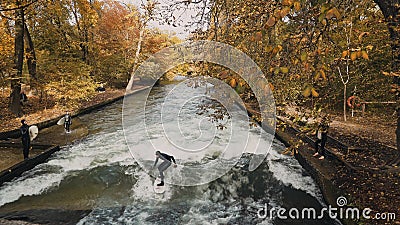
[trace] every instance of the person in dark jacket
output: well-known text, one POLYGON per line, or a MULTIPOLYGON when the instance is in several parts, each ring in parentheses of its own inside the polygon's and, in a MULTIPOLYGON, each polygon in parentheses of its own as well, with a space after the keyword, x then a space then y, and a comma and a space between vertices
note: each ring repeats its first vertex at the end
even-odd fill
POLYGON ((23 106, 26 102, 27 104, 28 99, 27 95, 23 92, 20 94, 20 104, 23 106))
POLYGON ((325 158, 325 147, 327 139, 327 136, 329 125, 328 121, 326 117, 324 117, 318 126, 316 134, 315 150, 314 157, 318 157, 319 155, 319 159, 322 160, 325 158), (319 152, 319 143, 321 147, 320 150, 319 152))
POLYGON ((174 163, 174 167, 176 167, 177 166, 174 157, 164 153, 159 152, 161 151, 156 151, 156 160, 153 166, 153 168, 155 167, 159 159, 163 160, 163 161, 158 167, 159 172, 161 181, 157 186, 164 186, 164 176, 163 172, 170 166, 171 166, 172 162, 174 163))
POLYGON ((22 142, 23 148, 24 161, 25 160, 29 159, 30 141, 29 128, 29 127, 26 123, 25 119, 23 119, 21 121, 22 125, 20 128, 22 142))
POLYGON ((72 123, 72 119, 70 114, 68 111, 64 117, 64 126, 66 133, 70 133, 70 127, 72 123))

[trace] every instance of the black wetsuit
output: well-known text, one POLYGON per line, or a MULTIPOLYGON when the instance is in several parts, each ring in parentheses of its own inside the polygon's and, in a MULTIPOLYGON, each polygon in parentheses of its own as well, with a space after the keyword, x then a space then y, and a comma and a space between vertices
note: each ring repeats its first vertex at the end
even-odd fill
POLYGON ((29 157, 30 141, 29 130, 29 126, 27 124, 23 124, 20 128, 22 143, 23 147, 23 151, 24 159, 28 159, 29 157))
POLYGON ((158 153, 160 154, 159 157, 157 157, 155 162, 153 166, 154 167, 155 167, 160 157, 163 161, 158 167, 158 168, 160 175, 161 182, 165 181, 164 180, 164 176, 163 172, 171 165, 171 162, 174 162, 176 164, 174 157, 164 153, 158 153))
POLYGON ((64 118, 65 118, 64 125, 64 129, 65 127, 66 132, 70 132, 70 125, 72 124, 72 120, 70 115, 68 114, 66 114, 64 118))
POLYGON ((327 135, 329 126, 327 123, 321 123, 318 127, 318 129, 316 133, 317 138, 316 136, 315 149, 315 153, 319 153, 319 154, 325 157, 325 147, 327 139, 327 135), (319 142, 321 145, 321 149, 320 153, 318 150, 319 150, 319 142), (320 136, 320 138, 318 134, 319 132, 321 133, 320 136))

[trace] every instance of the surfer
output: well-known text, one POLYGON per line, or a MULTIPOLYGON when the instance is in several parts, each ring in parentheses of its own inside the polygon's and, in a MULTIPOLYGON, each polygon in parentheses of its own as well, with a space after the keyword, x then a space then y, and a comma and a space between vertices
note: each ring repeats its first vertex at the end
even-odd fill
POLYGON ((329 125, 326 117, 324 117, 318 126, 316 134, 317 140, 316 138, 315 147, 315 152, 313 156, 316 157, 321 156, 317 159, 323 160, 325 157, 325 145, 327 140, 327 136, 329 125), (317 151, 319 150, 319 143, 321 143, 321 151, 317 151))
POLYGON ((70 127, 72 123, 72 119, 70 114, 68 111, 64 117, 64 126, 66 133, 70 133, 70 127))
POLYGON ((30 141, 29 128, 29 127, 26 123, 25 119, 23 119, 21 121, 22 125, 20 128, 22 142, 23 148, 24 161, 25 160, 29 159, 30 141))
POLYGON ((160 175, 159 174, 161 181, 157 186, 164 186, 164 176, 163 172, 172 164, 173 161, 175 167, 177 166, 174 157, 164 153, 159 152, 161 151, 156 151, 156 160, 153 166, 154 169, 159 159, 160 159, 164 161, 158 166, 158 168, 160 175))

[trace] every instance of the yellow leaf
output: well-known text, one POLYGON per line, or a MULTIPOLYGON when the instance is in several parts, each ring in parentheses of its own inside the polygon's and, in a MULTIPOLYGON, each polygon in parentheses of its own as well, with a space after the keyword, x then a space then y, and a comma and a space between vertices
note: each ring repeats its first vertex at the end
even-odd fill
POLYGON ((266 24, 267 28, 271 27, 275 25, 276 20, 274 16, 272 16, 267 20, 266 24))
POLYGON ((321 13, 324 13, 328 8, 327 9, 326 5, 322 5, 321 9, 321 13))
POLYGON ((294 2, 293 6, 294 4, 294 8, 296 11, 300 11, 301 7, 300 2, 294 2))
POLYGON ((307 53, 306 52, 302 52, 300 58, 302 62, 303 60, 303 62, 307 60, 307 53))
POLYGON ((366 51, 362 51, 361 54, 362 54, 362 58, 366 59, 367 61, 369 59, 368 55, 366 51))
POLYGON ((317 81, 318 81, 320 76, 320 72, 317 72, 314 78, 316 82, 317 81))
POLYGON ((269 53, 270 52, 273 50, 273 47, 269 45, 265 47, 265 52, 269 53))
POLYGON ((289 72, 288 68, 286 67, 281 67, 280 69, 282 73, 286 73, 285 74, 289 72))
POLYGON ((368 45, 367 47, 366 45, 366 49, 371 50, 373 49, 373 46, 372 45, 368 45))
POLYGON ((314 88, 311 88, 311 93, 313 97, 318 97, 319 95, 314 88))
POLYGON ((353 62, 357 57, 357 52, 352 52, 350 55, 350 58, 353 62))
POLYGON ((312 87, 308 86, 306 88, 302 93, 303 96, 305 97, 309 97, 311 93, 311 88, 312 87))

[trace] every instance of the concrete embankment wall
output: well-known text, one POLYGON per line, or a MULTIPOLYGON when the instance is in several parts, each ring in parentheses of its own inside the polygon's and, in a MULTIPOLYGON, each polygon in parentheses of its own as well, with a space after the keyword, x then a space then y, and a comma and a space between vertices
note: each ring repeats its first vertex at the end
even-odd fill
MULTIPOLYGON (((36 156, 27 160, 22 161, 18 163, 7 169, 0 172, 0 184, 1 186, 4 182, 8 182, 15 178, 19 176, 24 172, 27 171, 44 162, 55 152, 60 150, 60 146, 33 145, 34 148, 38 149, 42 148, 46 150, 43 153, 36 156)), ((19 144, 5 143, 0 143, 1 148, 2 147, 23 147, 19 144)))

